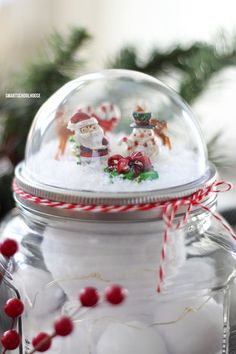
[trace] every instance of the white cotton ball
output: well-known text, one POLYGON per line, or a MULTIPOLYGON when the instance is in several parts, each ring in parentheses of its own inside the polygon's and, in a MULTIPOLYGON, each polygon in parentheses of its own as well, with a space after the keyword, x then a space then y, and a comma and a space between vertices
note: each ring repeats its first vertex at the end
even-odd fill
POLYGON ((156 330, 149 328, 145 327, 142 323, 138 322, 130 322, 124 324, 116 323, 110 324, 104 332, 98 342, 97 347, 97 354, 152 354, 167 354, 164 342, 156 330))
MULTIPOLYGON (((102 292, 109 282, 121 284, 132 294, 132 299, 139 300, 150 299, 150 297, 156 297, 156 291, 157 281, 156 270, 161 258, 161 252, 163 245, 163 237, 158 237, 157 223, 150 223, 150 226, 145 223, 133 225, 131 229, 130 224, 116 224, 112 226, 108 224, 94 224, 94 227, 88 223, 81 223, 76 230, 67 228, 69 230, 47 227, 44 233, 44 237, 41 248, 46 266, 52 276, 62 288, 65 292, 69 299, 77 299, 80 289, 86 286, 95 286, 102 292)), ((176 274, 185 261, 185 241, 183 231, 177 230, 169 235, 169 244, 166 252, 165 277, 176 274)))
MULTIPOLYGON (((173 283, 175 287, 176 284, 184 284, 185 288, 194 291, 198 290, 198 295, 202 288, 202 284, 203 282, 210 287, 214 287, 216 285, 216 281, 217 277, 216 278, 215 260, 209 257, 202 258, 202 260, 200 263, 198 258, 192 258, 187 260, 187 262, 182 262, 182 266, 180 271, 173 272, 173 276, 169 279, 167 276, 166 280, 166 284, 171 287, 173 283)), ((179 252, 181 252, 181 248, 179 248, 179 252)))
POLYGON ((204 303, 205 299, 201 298, 195 303, 191 300, 173 304, 169 303, 159 309, 159 313, 156 315, 155 322, 159 323, 176 319, 183 313, 185 308, 190 307, 197 309, 201 304, 204 304, 201 308, 196 311, 190 312, 183 318, 175 323, 174 324, 157 326, 165 341, 169 353, 174 354, 217 354, 221 347, 223 323, 223 312, 222 307, 213 300, 209 300, 208 302, 204 303))
POLYGON ((19 289, 22 295, 22 299, 25 304, 25 312, 31 315, 38 315, 42 316, 52 312, 59 308, 65 297, 64 293, 60 287, 56 284, 51 282, 53 281, 51 274, 44 270, 35 268, 28 265, 27 267, 22 269, 20 267, 14 274, 14 282, 15 286, 19 289))

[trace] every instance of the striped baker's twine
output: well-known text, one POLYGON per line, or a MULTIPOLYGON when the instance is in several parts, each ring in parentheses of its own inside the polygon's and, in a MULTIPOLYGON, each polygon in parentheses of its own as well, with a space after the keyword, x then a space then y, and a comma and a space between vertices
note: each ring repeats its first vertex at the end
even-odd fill
POLYGON ((160 293, 161 291, 161 286, 164 280, 164 267, 166 259, 166 250, 168 245, 169 233, 172 229, 178 229, 184 225, 187 221, 193 207, 197 206, 201 208, 205 211, 211 214, 215 219, 219 221, 233 239, 236 240, 236 236, 233 231, 223 218, 217 213, 213 211, 202 203, 204 199, 212 193, 219 193, 228 191, 233 188, 232 184, 224 181, 217 181, 210 186, 201 189, 194 193, 190 196, 170 201, 167 201, 162 214, 163 219, 166 225, 166 229, 163 236, 163 244, 161 252, 161 261, 159 266, 157 292, 160 293), (174 224, 174 219, 179 210, 179 208, 184 206, 188 207, 187 208, 184 214, 181 218, 175 226, 174 224))
POLYGON ((162 217, 166 225, 163 237, 163 245, 161 250, 160 261, 158 272, 158 277, 157 292, 160 293, 162 284, 165 276, 164 271, 164 267, 166 260, 166 251, 168 246, 169 232, 174 229, 179 229, 186 223, 193 207, 197 206, 201 208, 212 215, 215 219, 219 221, 233 239, 236 240, 236 236, 230 227, 222 217, 217 213, 213 211, 202 203, 206 197, 213 193, 219 193, 228 191, 232 189, 232 184, 224 181, 216 181, 210 186, 201 189, 189 196, 177 199, 153 203, 132 205, 126 205, 122 206, 118 205, 92 205, 74 204, 61 202, 57 202, 52 200, 40 198, 25 192, 20 188, 17 185, 14 180, 13 187, 14 192, 22 198, 35 204, 59 209, 92 212, 109 213, 114 212, 147 211, 152 209, 159 208, 162 210, 162 217), (174 219, 181 207, 187 207, 185 212, 177 224, 174 224, 174 219))
POLYGON ((165 202, 152 203, 132 205, 92 205, 76 204, 60 202, 55 201, 48 199, 44 199, 25 192, 20 188, 17 185, 14 180, 13 185, 13 191, 22 198, 31 202, 37 205, 40 205, 48 207, 61 209, 68 210, 80 211, 93 212, 100 212, 104 213, 113 212, 118 212, 141 211, 147 211, 156 208, 165 206, 165 202))

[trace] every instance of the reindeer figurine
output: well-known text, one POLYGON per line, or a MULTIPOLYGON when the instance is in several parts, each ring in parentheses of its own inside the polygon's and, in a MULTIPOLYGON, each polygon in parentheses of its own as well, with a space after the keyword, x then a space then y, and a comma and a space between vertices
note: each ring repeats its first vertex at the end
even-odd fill
POLYGON ((58 108, 55 115, 56 125, 56 131, 59 139, 59 143, 56 155, 55 154, 55 159, 58 160, 64 155, 67 142, 72 133, 67 127, 68 122, 65 121, 66 111, 66 109, 64 105, 62 105, 58 107, 58 108))
POLYGON ((153 129, 156 136, 158 136, 161 140, 163 145, 168 147, 171 151, 171 147, 172 148, 170 139, 164 132, 165 129, 167 129, 167 122, 163 120, 161 121, 155 118, 151 118, 150 122, 154 127, 153 129))

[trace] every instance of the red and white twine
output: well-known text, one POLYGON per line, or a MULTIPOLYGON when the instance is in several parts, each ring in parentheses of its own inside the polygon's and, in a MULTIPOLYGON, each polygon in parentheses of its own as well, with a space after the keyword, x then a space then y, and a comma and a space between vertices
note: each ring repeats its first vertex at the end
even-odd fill
POLYGON ((217 193, 226 192, 233 188, 233 184, 223 181, 216 181, 211 185, 207 187, 198 190, 198 191, 187 197, 169 201, 166 201, 162 216, 164 221, 166 225, 166 229, 163 236, 163 244, 161 252, 161 259, 159 267, 159 271, 158 275, 159 279, 157 288, 157 292, 160 293, 161 291, 161 286, 164 280, 164 266, 166 259, 166 249, 168 245, 169 233, 172 229, 178 229, 184 225, 187 222, 189 214, 194 206, 197 206, 209 213, 217 220, 218 220, 232 238, 236 241, 236 236, 231 228, 223 218, 218 213, 211 210, 212 209, 203 204, 204 199, 208 196, 213 193, 217 193), (174 219, 180 208, 186 206, 187 208, 183 215, 176 225, 174 223, 174 219))
POLYGON ((159 202, 133 205, 132 204, 123 206, 117 205, 91 205, 77 204, 58 202, 52 200, 40 198, 25 192, 14 183, 13 184, 13 191, 22 198, 35 204, 53 208, 78 211, 107 213, 139 211, 147 211, 158 208, 162 210, 162 218, 166 225, 166 228, 163 237, 163 244, 161 252, 160 261, 158 272, 158 279, 157 292, 161 293, 161 286, 164 280, 164 266, 166 259, 166 250, 168 245, 169 233, 172 230, 181 228, 187 221, 193 207, 197 206, 209 213, 217 220, 221 223, 231 237, 236 241, 236 236, 230 227, 222 217, 217 213, 211 210, 210 208, 203 204, 204 199, 213 193, 219 193, 228 191, 232 189, 232 184, 224 181, 216 181, 210 186, 200 189, 191 195, 186 197, 159 202), (181 207, 186 207, 186 211, 176 225, 173 220, 181 207))

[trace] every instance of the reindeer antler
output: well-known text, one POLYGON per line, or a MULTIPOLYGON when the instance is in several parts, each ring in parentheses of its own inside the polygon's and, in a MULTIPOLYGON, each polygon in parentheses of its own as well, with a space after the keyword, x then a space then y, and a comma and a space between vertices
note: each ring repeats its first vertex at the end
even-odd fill
POLYGON ((144 112, 144 110, 140 105, 136 105, 135 112, 144 112))

